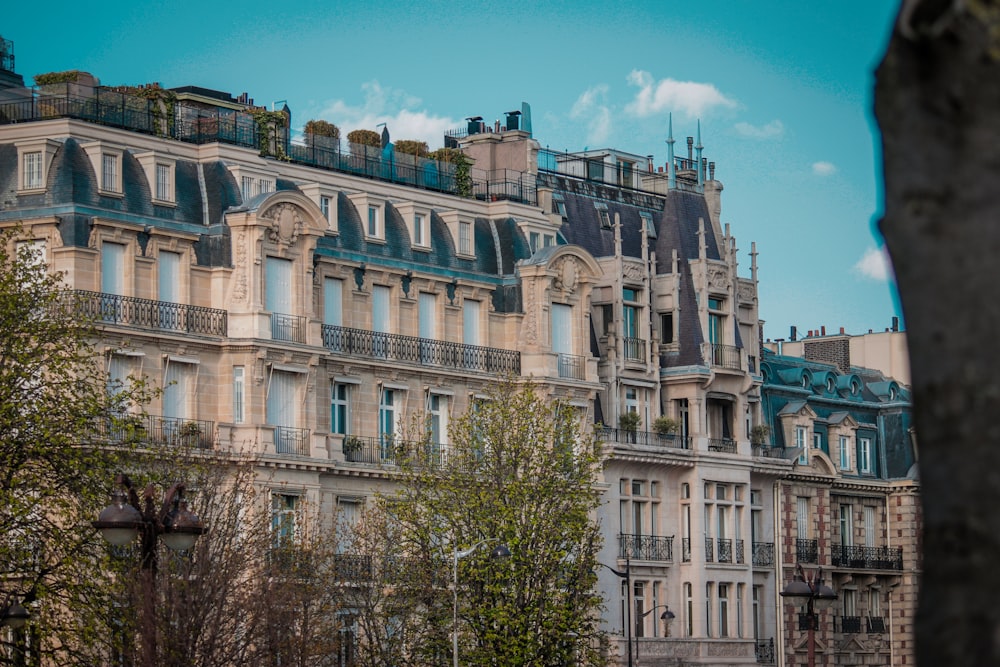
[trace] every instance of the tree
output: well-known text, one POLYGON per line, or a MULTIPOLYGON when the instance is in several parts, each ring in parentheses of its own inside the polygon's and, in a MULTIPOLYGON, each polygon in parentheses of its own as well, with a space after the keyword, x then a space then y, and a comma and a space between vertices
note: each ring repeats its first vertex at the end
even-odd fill
POLYGON ((1000 245, 1000 201, 995 188, 1000 171, 993 149, 1000 134, 1000 87, 988 83, 1000 77, 1000 6, 985 0, 952 1, 912 0, 903 3, 886 54, 876 73, 875 110, 882 133, 886 211, 880 225, 892 258, 906 322, 912 365, 914 417, 919 438, 923 521, 923 573, 915 632, 918 662, 923 666, 950 665, 957 667, 992 664, 998 660, 993 630, 1000 625, 1000 571, 994 566, 1000 518, 994 508, 1000 503, 1000 488, 993 479, 1000 460, 995 419, 1000 409, 1000 360, 991 345, 1000 324, 1000 311, 988 296, 997 286, 997 249, 1000 245))
POLYGON ((91 342, 97 338, 92 324, 81 319, 72 294, 65 290, 59 276, 47 274, 43 247, 28 240, 19 241, 20 229, 0 232, 0 605, 16 599, 29 609, 31 616, 26 632, 14 633, 12 650, 0 650, 0 665, 18 661, 34 664, 44 655, 58 655, 60 664, 66 664, 80 643, 95 639, 92 635, 80 636, 72 631, 78 621, 68 611, 81 597, 108 603, 96 578, 89 576, 101 553, 94 533, 77 528, 91 520, 105 503, 104 485, 127 448, 111 449, 101 445, 127 405, 138 398, 139 389, 129 386, 110 393, 103 360, 91 342), (27 655, 23 652, 25 644, 32 646, 27 655))
MULTIPOLYGON (((468 665, 503 665, 560 666, 568 664, 604 665, 607 643, 598 626, 601 601, 594 591, 600 535, 594 514, 600 500, 596 484, 601 459, 599 445, 590 434, 581 433, 578 416, 570 406, 543 397, 534 385, 506 381, 492 388, 490 395, 452 423, 447 446, 431 442, 430 430, 417 423, 418 437, 401 458, 402 484, 397 494, 379 499, 378 509, 385 517, 383 529, 405 561, 396 564, 391 594, 408 599, 409 605, 395 604, 386 609, 383 599, 360 613, 376 617, 383 628, 392 620, 406 635, 406 664, 440 665, 451 657, 453 557, 456 551, 482 545, 458 563, 458 605, 461 663, 468 665), (490 558, 491 547, 506 544, 512 556, 500 562, 490 558)), ((395 661, 364 663, 371 666, 403 663, 398 654, 395 661)))

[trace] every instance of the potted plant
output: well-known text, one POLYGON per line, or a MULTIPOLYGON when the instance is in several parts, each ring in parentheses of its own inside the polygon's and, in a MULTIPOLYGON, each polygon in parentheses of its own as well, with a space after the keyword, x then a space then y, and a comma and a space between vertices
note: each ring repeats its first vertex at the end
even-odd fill
POLYGON ((661 436, 668 436, 676 434, 680 426, 679 421, 673 418, 664 415, 655 419, 652 425, 654 431, 661 436))
POLYGON ((764 445, 770 434, 770 427, 765 424, 759 424, 752 427, 750 431, 750 436, 751 444, 757 446, 764 445))
POLYGON ((632 442, 635 442, 635 435, 641 423, 641 418, 637 412, 628 411, 620 415, 619 420, 619 428, 627 434, 632 442))
POLYGON ((187 421, 180 425, 178 429, 178 434, 185 444, 193 444, 197 442, 199 437, 202 433, 201 425, 194 421, 187 421))
POLYGON ((347 461, 358 461, 363 446, 363 442, 359 437, 349 435, 344 437, 343 446, 343 452, 347 461))

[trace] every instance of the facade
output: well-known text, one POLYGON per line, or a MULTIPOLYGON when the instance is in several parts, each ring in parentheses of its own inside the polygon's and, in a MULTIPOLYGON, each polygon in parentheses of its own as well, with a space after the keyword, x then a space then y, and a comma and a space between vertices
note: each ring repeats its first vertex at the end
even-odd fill
MULTIPOLYGON (((554 153, 539 149, 526 107, 491 127, 476 119, 444 140, 475 161, 467 175, 450 163, 399 154, 385 132, 381 147, 289 140, 290 112, 266 113, 246 97, 197 88, 111 89, 88 76, 31 89, 12 79, 0 92, 0 226, 19 225, 104 327, 101 348, 112 380, 143 373, 164 390, 149 407, 142 431, 152 445, 186 444, 256 455, 269 482, 275 511, 288 518, 304 502, 350 520, 373 492, 393 484, 394 446, 412 414, 428 415, 438 456, 448 457, 448 421, 465 410, 488 384, 508 375, 533 378, 550 398, 576 406, 582 426, 596 425, 607 453, 599 518, 606 531, 598 583, 619 664, 690 665, 781 664, 795 636, 778 593, 790 577, 789 499, 815 498, 816 509, 855 503, 859 531, 874 507, 885 530, 916 532, 902 515, 916 513, 912 480, 892 477, 906 457, 871 459, 875 475, 829 466, 829 448, 800 462, 792 424, 811 421, 813 432, 865 434, 875 442, 869 456, 888 456, 887 409, 905 411, 904 395, 894 383, 877 384, 891 400, 869 396, 835 412, 777 381, 791 361, 761 351, 755 251, 751 245, 748 275, 740 276, 737 241, 721 220, 721 184, 703 153, 699 131, 676 156, 671 127, 665 164, 617 150, 554 153), (772 427, 773 443, 759 438, 761 424, 772 427)), ((851 568, 854 542, 833 542, 819 536, 818 563, 838 566, 839 585, 878 590, 888 618, 903 569, 851 568)), ((817 513, 817 532, 834 518, 817 513)))

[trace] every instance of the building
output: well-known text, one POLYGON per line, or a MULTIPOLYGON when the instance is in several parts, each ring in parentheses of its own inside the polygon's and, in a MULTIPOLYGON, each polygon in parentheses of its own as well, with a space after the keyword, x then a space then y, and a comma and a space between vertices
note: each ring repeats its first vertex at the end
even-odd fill
POLYGON ((576 407, 582 425, 597 424, 608 455, 600 520, 607 531, 598 586, 609 610, 605 621, 621 664, 631 655, 646 665, 782 663, 787 621, 778 593, 789 578, 787 497, 876 495, 871 480, 837 481, 805 471, 793 443, 778 435, 789 419, 824 421, 826 432, 864 431, 876 416, 851 413, 838 421, 808 402, 791 418, 766 391, 789 363, 771 355, 762 363, 754 247, 741 277, 737 241, 721 218, 721 185, 704 153, 699 129, 677 156, 670 126, 666 162, 611 149, 566 154, 540 150, 526 106, 490 127, 476 117, 444 139, 475 162, 467 174, 450 162, 401 154, 384 131, 381 146, 289 139, 290 111, 267 112, 247 97, 199 88, 105 87, 90 75, 75 75, 29 89, 12 80, 0 92, 0 225, 18 224, 105 328, 101 346, 112 379, 143 373, 165 390, 149 407, 143 430, 152 445, 185 441, 207 449, 254 452, 268 476, 275 512, 287 518, 304 501, 351 520, 374 490, 392 485, 395 444, 410 414, 428 415, 438 456, 448 457, 448 420, 465 410, 486 385, 508 374, 534 379, 550 397, 576 407), (762 424, 773 427, 774 447, 760 437, 762 424))

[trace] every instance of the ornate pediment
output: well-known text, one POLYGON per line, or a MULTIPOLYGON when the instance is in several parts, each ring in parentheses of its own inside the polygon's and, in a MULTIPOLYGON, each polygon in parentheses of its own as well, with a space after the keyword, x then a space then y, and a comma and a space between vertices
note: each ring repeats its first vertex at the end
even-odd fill
POLYGON ((304 228, 304 211, 293 203, 283 202, 271 206, 257 217, 264 221, 269 221, 268 237, 271 242, 278 244, 293 245, 301 234, 304 228))

